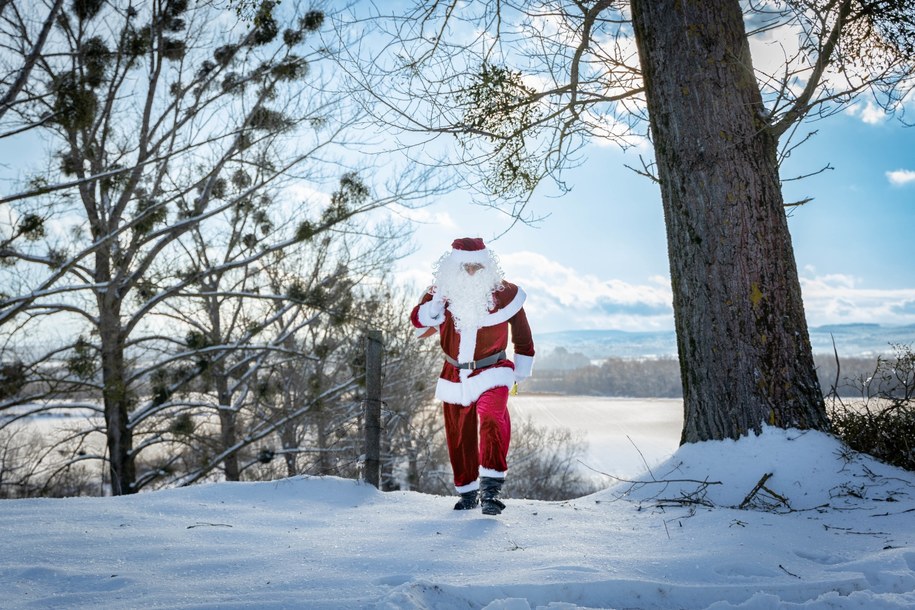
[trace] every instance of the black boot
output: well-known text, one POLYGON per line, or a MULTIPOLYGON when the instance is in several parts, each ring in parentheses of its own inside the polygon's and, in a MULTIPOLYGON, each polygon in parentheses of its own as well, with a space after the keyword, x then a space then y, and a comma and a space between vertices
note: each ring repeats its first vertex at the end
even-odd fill
POLYGON ((480 482, 481 501, 483 514, 490 515, 499 515, 506 506, 499 498, 504 479, 488 477, 481 477, 480 482))
POLYGON ((460 494, 460 500, 454 505, 454 510, 468 510, 475 509, 479 504, 479 497, 478 490, 472 490, 460 494))

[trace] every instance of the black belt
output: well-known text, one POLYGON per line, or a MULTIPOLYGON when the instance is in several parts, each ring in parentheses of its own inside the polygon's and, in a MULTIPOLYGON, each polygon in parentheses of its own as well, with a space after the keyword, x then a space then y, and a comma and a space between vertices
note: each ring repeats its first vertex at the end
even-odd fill
POLYGON ((491 365, 506 357, 506 353, 504 350, 500 352, 485 358, 469 362, 462 363, 451 357, 446 354, 444 356, 447 362, 460 369, 468 369, 473 370, 486 367, 491 365))

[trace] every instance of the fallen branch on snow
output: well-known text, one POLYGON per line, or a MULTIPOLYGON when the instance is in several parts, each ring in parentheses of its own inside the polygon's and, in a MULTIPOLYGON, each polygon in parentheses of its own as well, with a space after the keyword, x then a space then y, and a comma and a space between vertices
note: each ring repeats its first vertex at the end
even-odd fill
POLYGON ((787 499, 783 496, 766 487, 765 483, 773 476, 773 473, 765 473, 750 493, 743 500, 738 507, 740 510, 746 508, 747 506, 760 491, 764 491, 783 504, 790 510, 791 507, 787 499))

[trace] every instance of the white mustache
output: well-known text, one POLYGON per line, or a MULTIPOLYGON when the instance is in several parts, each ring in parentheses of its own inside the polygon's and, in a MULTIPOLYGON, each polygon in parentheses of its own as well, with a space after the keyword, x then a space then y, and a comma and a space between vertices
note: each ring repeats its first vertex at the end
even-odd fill
POLYGON ((445 301, 459 331, 463 329, 479 328, 484 318, 494 306, 493 291, 498 287, 500 280, 497 274, 485 268, 470 276, 458 267, 457 269, 441 269, 437 278, 435 291, 437 296, 445 301))

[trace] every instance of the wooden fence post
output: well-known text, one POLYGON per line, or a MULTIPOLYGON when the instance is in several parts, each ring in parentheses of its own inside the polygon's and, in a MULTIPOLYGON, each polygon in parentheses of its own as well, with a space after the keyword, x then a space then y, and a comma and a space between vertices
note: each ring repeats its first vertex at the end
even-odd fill
POLYGON ((369 330, 366 336, 366 375, 365 384, 366 392, 364 420, 365 448, 365 455, 363 480, 379 489, 380 486, 380 471, 381 463, 380 458, 381 436, 381 375, 383 347, 381 330, 369 330))

